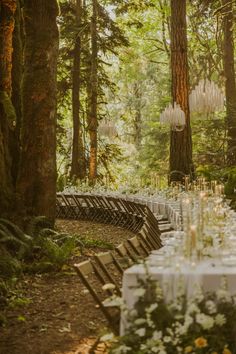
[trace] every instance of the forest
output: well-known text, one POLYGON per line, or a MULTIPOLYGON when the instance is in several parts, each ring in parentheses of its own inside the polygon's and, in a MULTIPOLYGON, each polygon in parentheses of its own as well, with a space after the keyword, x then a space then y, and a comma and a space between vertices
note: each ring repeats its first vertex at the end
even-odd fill
MULTIPOLYGON (((236 5, 235 0, 0 0, 0 258, 0 325, 7 326, 5 311, 13 297, 20 297, 17 283, 21 277, 61 271, 70 258, 83 249, 82 254, 91 253, 91 244, 96 250, 113 248, 107 239, 97 240, 97 235, 87 240, 84 234, 96 229, 96 225, 90 224, 91 231, 69 226, 66 222, 59 225, 57 194, 70 193, 153 193, 186 183, 186 178, 192 186, 201 177, 208 183, 218 183, 224 185, 224 193, 234 207, 236 203, 236 113, 235 28, 236 5)), ((13 352, 11 347, 10 354, 29 353, 21 350, 13 352)), ((8 353, 6 344, 4 350, 3 354, 8 353)), ((42 353, 54 353, 46 349, 42 353)))

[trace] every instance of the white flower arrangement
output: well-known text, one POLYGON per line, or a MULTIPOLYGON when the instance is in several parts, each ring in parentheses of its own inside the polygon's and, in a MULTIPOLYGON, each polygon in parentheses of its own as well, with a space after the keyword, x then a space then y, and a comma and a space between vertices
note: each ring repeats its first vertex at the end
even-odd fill
POLYGON ((139 290, 134 290, 138 299, 133 310, 127 312, 127 317, 129 320, 129 325, 124 336, 111 339, 110 354, 151 354, 151 353, 164 354, 236 354, 236 300, 235 296, 231 296, 224 286, 215 293, 203 293, 199 287, 195 294, 191 299, 187 299, 183 293, 179 295, 170 303, 165 303, 163 293, 157 282, 153 281, 149 278, 146 287, 143 280, 139 290))

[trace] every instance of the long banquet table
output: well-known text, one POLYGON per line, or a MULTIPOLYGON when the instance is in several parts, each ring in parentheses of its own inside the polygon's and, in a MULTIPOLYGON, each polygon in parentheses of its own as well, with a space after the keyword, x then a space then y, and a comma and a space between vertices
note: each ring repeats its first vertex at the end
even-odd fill
MULTIPOLYGON (((137 299, 134 290, 139 287, 139 279, 145 279, 148 269, 148 274, 153 279, 158 281, 163 289, 166 301, 173 299, 177 292, 177 289, 181 281, 187 296, 191 296, 195 292, 196 285, 201 287, 204 291, 216 291, 221 285, 223 280, 227 285, 228 289, 232 294, 236 294, 236 260, 232 264, 226 262, 221 256, 203 259, 201 262, 188 262, 183 258, 175 256, 172 252, 171 259, 165 265, 155 260, 163 254, 167 245, 156 251, 153 251, 151 255, 146 259, 145 264, 136 264, 126 270, 123 276, 122 296, 127 308, 132 309, 137 299)), ((164 215, 168 216, 173 226, 178 225, 180 216, 180 209, 178 203, 171 201, 159 200, 152 201, 151 210, 160 212, 164 215)), ((127 324, 126 318, 122 314, 120 332, 124 334, 127 324)))

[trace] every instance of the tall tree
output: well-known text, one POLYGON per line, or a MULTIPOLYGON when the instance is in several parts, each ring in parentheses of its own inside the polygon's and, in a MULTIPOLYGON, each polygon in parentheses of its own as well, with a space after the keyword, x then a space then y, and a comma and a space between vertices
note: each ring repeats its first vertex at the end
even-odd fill
POLYGON ((233 33, 234 21, 233 12, 232 1, 226 0, 222 0, 222 6, 223 28, 223 58, 225 81, 226 103, 226 121, 228 133, 227 163, 230 166, 236 166, 236 82, 235 78, 234 55, 234 38, 233 33))
POLYGON ((56 0, 40 0, 36 1, 28 0, 24 0, 24 7, 25 39, 24 62, 23 93, 22 147, 18 184, 18 190, 23 199, 23 203, 27 206, 27 213, 31 215, 45 215, 54 220, 55 214, 56 182, 56 72, 59 38, 56 20, 58 13, 58 5, 56 0))
POLYGON ((21 1, 17 0, 17 6, 15 14, 15 22, 13 36, 13 47, 12 70, 12 102, 15 109, 16 117, 16 125, 14 130, 10 136, 11 140, 10 146, 12 159, 12 174, 14 186, 16 184, 20 155, 20 133, 22 114, 22 109, 21 88, 23 69, 23 31, 22 10, 21 1))
POLYGON ((0 3, 0 195, 1 193, 0 202, 0 212, 7 211, 10 209, 13 192, 13 187, 11 173, 11 158, 9 148, 10 133, 14 128, 16 118, 14 108, 11 101, 12 87, 12 77, 11 73, 12 65, 12 42, 14 26, 14 14, 16 10, 16 0, 2 0, 0 3))
POLYGON ((170 148, 170 181, 181 181, 184 175, 193 175, 192 150, 192 145, 190 121, 189 104, 188 95, 189 97, 189 88, 188 65, 187 51, 186 6, 186 0, 177 1, 175 0, 171 0, 171 61, 172 83, 172 94, 173 102, 177 102, 185 113, 186 124, 184 130, 180 132, 171 131, 170 148))
POLYGON ((86 175, 86 170, 85 151, 83 141, 83 134, 81 120, 80 112, 81 108, 80 102, 81 80, 81 64, 82 38, 81 40, 82 32, 82 17, 83 15, 82 0, 76 0, 76 23, 78 30, 76 34, 73 56, 72 81, 72 99, 73 121, 73 139, 72 152, 71 173, 71 177, 79 178, 80 179, 84 179, 86 175))
POLYGON ((90 139, 90 148, 89 171, 89 179, 91 184, 94 184, 96 182, 97 174, 97 129, 98 125, 97 116, 97 109, 98 87, 98 50, 97 27, 97 19, 98 7, 97 0, 92 0, 92 6, 93 12, 92 10, 91 27, 91 62, 89 90, 89 105, 88 109, 89 113, 88 120, 88 128, 90 139))

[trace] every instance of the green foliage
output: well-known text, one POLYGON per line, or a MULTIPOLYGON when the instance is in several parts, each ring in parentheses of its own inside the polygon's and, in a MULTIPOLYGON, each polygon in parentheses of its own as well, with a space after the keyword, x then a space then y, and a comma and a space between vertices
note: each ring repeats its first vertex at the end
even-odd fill
POLYGON ((8 220, 4 219, 0 219, 0 245, 4 246, 5 249, 13 256, 14 256, 19 259, 23 258, 28 254, 30 253, 32 246, 32 240, 30 236, 26 235, 21 231, 19 227, 8 220))
POLYGON ((225 194, 232 197, 233 195, 236 196, 236 167, 232 167, 232 168, 227 169, 227 177, 228 177, 227 181, 225 185, 225 194))
POLYGON ((27 231, 32 237, 36 237, 40 234, 41 230, 46 228, 53 229, 53 225, 52 223, 47 217, 43 216, 37 216, 30 220, 28 224, 27 225, 27 231))
POLYGON ((0 260, 0 277, 3 279, 8 279, 14 276, 19 276, 21 273, 22 269, 21 262, 10 254, 4 253, 6 254, 2 254, 0 260))
POLYGON ((221 353, 236 354, 236 348, 235 330, 236 308, 234 297, 226 289, 222 287, 215 292, 203 293, 200 288, 193 294, 191 298, 187 298, 184 289, 184 284, 179 284, 182 288, 176 296, 170 301, 166 302, 164 297, 163 290, 157 282, 149 277, 146 281, 141 280, 138 288, 133 290, 137 299, 133 309, 127 310, 124 316, 128 323, 125 334, 122 336, 113 340, 113 345, 109 352, 113 354, 122 353, 142 354, 157 353, 162 353, 171 354, 176 353, 178 347, 178 353, 199 353, 204 354, 213 353, 221 353))
POLYGON ((60 270, 62 266, 66 263, 75 249, 76 245, 75 239, 74 238, 70 238, 64 241, 63 245, 59 245, 54 241, 48 238, 44 238, 41 243, 42 251, 42 255, 43 253, 42 260, 39 262, 45 262, 49 265, 50 264, 52 265, 50 266, 56 270, 60 270))
POLYGON ((20 296, 20 295, 16 293, 10 297, 8 304, 9 307, 14 308, 22 307, 30 303, 31 301, 31 300, 25 297, 20 296))
POLYGON ((94 248, 109 249, 113 249, 114 247, 114 245, 112 243, 103 241, 101 240, 94 239, 86 237, 87 238, 83 237, 79 239, 83 242, 84 247, 89 248, 94 248))
POLYGON ((9 126, 12 130, 15 125, 16 123, 16 115, 14 107, 10 98, 6 92, 4 91, 0 91, 0 103, 3 107, 3 109, 7 118, 9 126))

